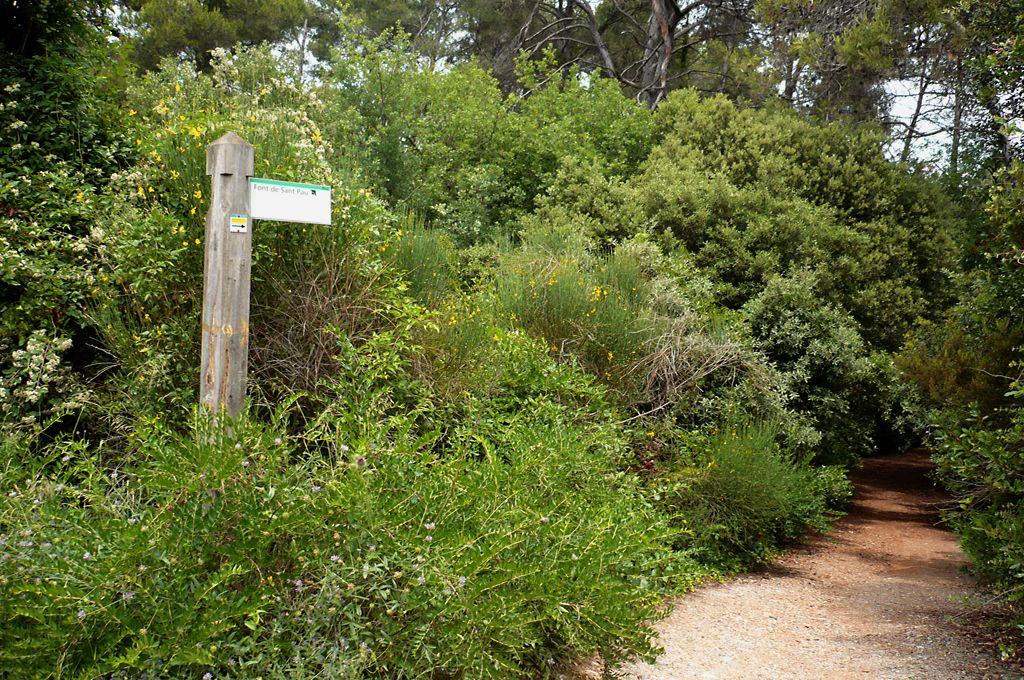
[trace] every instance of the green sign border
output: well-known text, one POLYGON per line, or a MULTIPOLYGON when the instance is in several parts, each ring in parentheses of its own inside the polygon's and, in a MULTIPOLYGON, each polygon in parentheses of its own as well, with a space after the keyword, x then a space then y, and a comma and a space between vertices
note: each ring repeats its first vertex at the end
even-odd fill
POLYGON ((305 184, 300 183, 258 178, 249 178, 249 183, 251 184, 255 183, 282 186, 287 186, 294 187, 327 191, 331 191, 331 187, 325 186, 305 184))

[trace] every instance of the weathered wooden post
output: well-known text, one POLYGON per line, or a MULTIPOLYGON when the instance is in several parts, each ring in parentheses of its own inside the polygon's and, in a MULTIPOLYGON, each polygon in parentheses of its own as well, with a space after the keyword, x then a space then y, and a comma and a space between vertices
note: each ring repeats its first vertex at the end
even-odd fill
POLYGON ((237 418, 244 403, 247 367, 249 319, 251 254, 252 235, 249 205, 249 178, 254 174, 254 148, 235 133, 227 133, 207 147, 207 174, 211 176, 211 196, 205 231, 204 276, 200 394, 201 402, 216 415, 223 410, 232 418, 237 418))

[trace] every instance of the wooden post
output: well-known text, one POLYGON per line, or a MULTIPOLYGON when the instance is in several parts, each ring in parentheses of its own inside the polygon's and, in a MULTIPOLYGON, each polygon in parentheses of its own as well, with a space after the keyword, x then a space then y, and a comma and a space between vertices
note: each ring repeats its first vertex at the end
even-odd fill
POLYGON ((205 230, 204 274, 200 400, 215 415, 223 410, 232 418, 237 418, 244 403, 247 367, 252 233, 249 212, 249 194, 248 179, 254 173, 254 148, 235 133, 227 133, 207 147, 207 174, 211 176, 211 195, 205 230))

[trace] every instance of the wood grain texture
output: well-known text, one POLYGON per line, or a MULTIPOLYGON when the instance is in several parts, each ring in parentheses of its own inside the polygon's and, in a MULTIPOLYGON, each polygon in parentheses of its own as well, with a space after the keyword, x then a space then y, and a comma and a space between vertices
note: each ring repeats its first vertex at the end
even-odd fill
POLYGON ((212 413, 226 412, 231 418, 237 418, 243 406, 246 391, 251 265, 252 225, 243 233, 231 233, 230 218, 232 214, 249 215, 248 179, 254 173, 254 148, 235 133, 227 133, 207 147, 207 173, 211 178, 211 199, 206 221, 205 237, 200 400, 212 413))

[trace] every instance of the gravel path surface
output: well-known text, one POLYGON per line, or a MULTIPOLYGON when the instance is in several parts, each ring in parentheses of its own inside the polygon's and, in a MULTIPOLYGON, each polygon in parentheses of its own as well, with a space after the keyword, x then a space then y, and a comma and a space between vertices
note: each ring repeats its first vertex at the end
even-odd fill
POLYGON ((869 459, 854 477, 858 492, 848 516, 839 522, 828 536, 811 539, 761 572, 745 575, 727 583, 709 585, 678 600, 671 616, 657 625, 665 652, 654 665, 637 664, 623 669, 621 677, 636 680, 674 679, 723 680, 841 679, 902 680, 1021 679, 1024 673, 1000 662, 992 650, 981 644, 970 628, 952 620, 966 609, 965 599, 977 595, 975 584, 962 568, 967 563, 952 534, 938 525, 937 506, 947 500, 926 478, 930 462, 922 451, 901 456, 869 459))

